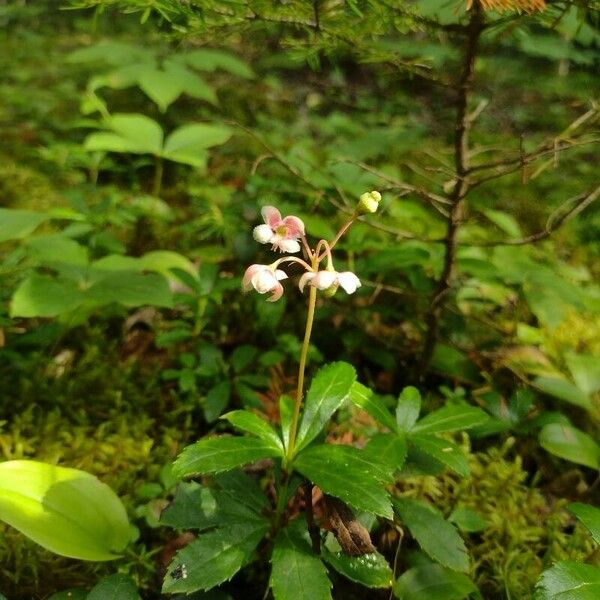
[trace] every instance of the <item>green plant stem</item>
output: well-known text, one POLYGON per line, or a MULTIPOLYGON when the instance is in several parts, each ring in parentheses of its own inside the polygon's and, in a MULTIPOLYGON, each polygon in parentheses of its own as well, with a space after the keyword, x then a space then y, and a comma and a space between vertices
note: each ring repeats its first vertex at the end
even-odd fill
POLYGON ((310 285, 308 308, 304 339, 301 352, 298 375, 298 380, 296 396, 291 426, 286 459, 289 460, 293 455, 296 439, 299 419, 303 396, 304 380, 305 370, 306 364, 316 305, 317 291, 316 287, 310 285))
POLYGON ((162 157, 157 156, 155 160, 155 170, 154 177, 153 188, 152 192, 155 197, 159 197, 161 192, 162 187, 163 169, 163 161, 162 157))

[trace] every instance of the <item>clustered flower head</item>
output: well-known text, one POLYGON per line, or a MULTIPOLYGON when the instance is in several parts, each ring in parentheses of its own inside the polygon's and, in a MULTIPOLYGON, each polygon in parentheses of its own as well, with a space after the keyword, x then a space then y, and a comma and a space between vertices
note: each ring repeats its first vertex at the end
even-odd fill
POLYGON ((271 244, 272 250, 292 254, 298 253, 303 247, 305 260, 294 256, 285 256, 268 265, 254 264, 247 268, 243 277, 242 286, 244 291, 254 290, 261 294, 270 294, 266 301, 274 302, 282 297, 284 290, 281 281, 289 277, 279 266, 284 262, 300 264, 305 271, 299 279, 299 288, 302 293, 307 285, 323 292, 328 296, 333 296, 340 286, 348 295, 354 293, 362 283, 352 271, 337 272, 333 265, 332 250, 342 236, 359 216, 376 212, 381 198, 380 192, 372 191, 362 195, 352 216, 330 243, 321 239, 313 250, 306 240, 304 224, 300 218, 292 215, 283 217, 278 209, 272 206, 264 206, 261 211, 264 223, 255 227, 253 231, 254 240, 262 244, 271 244), (326 259, 326 267, 322 269, 322 263, 326 259))

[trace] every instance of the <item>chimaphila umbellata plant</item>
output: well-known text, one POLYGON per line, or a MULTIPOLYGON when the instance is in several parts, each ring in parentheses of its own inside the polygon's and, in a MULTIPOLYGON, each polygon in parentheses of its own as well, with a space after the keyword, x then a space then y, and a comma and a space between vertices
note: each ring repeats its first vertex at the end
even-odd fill
POLYGON ((257 554, 270 555, 271 571, 269 586, 275 600, 324 600, 332 598, 328 568, 370 588, 402 587, 402 577, 426 577, 435 581, 452 576, 469 592, 476 588, 462 572, 469 568, 465 545, 453 526, 428 504, 390 494, 404 464, 425 455, 433 468, 448 468, 462 475, 468 474, 468 464, 459 447, 437 435, 477 425, 488 417, 479 409, 465 405, 446 406, 417 422, 420 410, 420 394, 414 387, 405 388, 400 396, 395 418, 377 395, 357 381, 353 366, 339 361, 321 367, 304 396, 305 371, 318 294, 330 299, 340 288, 352 295, 361 285, 356 273, 335 270, 332 251, 359 216, 376 212, 382 195, 375 191, 362 194, 354 212, 331 241, 321 239, 311 247, 302 220, 294 216, 283 217, 275 207, 262 208, 264 223, 254 228, 254 239, 286 254, 270 264, 252 264, 243 275, 242 289, 269 295, 267 301, 276 302, 284 293, 282 281, 289 277, 281 266, 299 264, 303 271, 297 284, 302 292, 308 287, 307 321, 300 354, 295 398, 283 395, 279 400, 280 423, 279 430, 256 413, 240 409, 221 416, 244 435, 207 437, 184 449, 174 464, 174 474, 181 479, 203 476, 202 483, 184 482, 160 520, 180 530, 198 529, 198 537, 177 553, 168 568, 162 591, 169 593, 208 590, 230 579, 257 554), (433 562, 425 575, 408 571, 394 584, 394 572, 372 543, 369 531, 380 520, 394 524, 395 520, 405 524, 433 562), (348 402, 369 413, 379 431, 361 448, 351 445, 326 443, 323 432, 334 413, 348 402), (252 475, 240 468, 253 463, 252 475), (303 258, 291 255, 303 251, 303 258))

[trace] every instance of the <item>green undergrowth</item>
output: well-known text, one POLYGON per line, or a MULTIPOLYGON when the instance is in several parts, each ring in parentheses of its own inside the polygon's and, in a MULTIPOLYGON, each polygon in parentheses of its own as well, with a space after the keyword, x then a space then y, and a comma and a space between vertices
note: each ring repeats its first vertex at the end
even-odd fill
POLYGON ((101 576, 118 570, 132 575, 142 590, 156 589, 158 577, 157 555, 166 540, 162 531, 149 528, 142 519, 136 519, 136 509, 145 503, 139 492, 146 484, 160 481, 161 469, 171 462, 181 448, 191 437, 191 410, 174 408, 168 393, 159 385, 160 365, 156 363, 142 364, 120 360, 117 347, 104 347, 93 337, 87 338, 82 351, 55 350, 53 359, 49 362, 46 353, 30 355, 28 361, 1 370, 0 397, 0 460, 31 459, 82 469, 94 474, 115 490, 123 500, 140 535, 121 560, 110 563, 91 563, 67 559, 46 551, 7 526, 0 525, 0 579, 3 583, 3 593, 12 600, 46 598, 49 594, 66 588, 92 585, 101 576))
POLYGON ((504 599, 523 600, 531 598, 535 584, 543 570, 558 560, 584 561, 593 554, 594 542, 585 528, 578 524, 566 508, 568 500, 554 498, 530 481, 531 476, 524 467, 521 455, 511 451, 515 440, 509 437, 503 446, 470 454, 471 477, 461 478, 451 473, 436 477, 422 477, 403 480, 401 493, 418 498, 428 498, 449 517, 455 509, 469 509, 479 514, 487 525, 480 531, 463 534, 470 555, 472 576, 486 600, 504 599))

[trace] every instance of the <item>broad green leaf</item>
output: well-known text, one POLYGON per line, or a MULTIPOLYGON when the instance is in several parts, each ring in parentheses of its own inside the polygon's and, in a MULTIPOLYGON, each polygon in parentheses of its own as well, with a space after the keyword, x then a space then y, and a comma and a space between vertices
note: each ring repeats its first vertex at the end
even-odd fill
POLYGON ((360 556, 349 556, 340 550, 333 550, 328 548, 326 544, 323 548, 323 559, 337 571, 347 578, 360 584, 368 588, 390 588, 393 582, 393 574, 392 570, 384 557, 377 552, 360 556))
POLYGON ((275 541, 271 559, 272 569, 269 583, 272 589, 275 600, 331 600, 331 583, 327 575, 327 570, 319 557, 313 551, 310 545, 301 533, 299 526, 296 522, 292 522, 278 533, 275 541))
POLYGON ((579 503, 571 503, 568 507, 571 512, 579 519, 590 532, 593 538, 597 544, 600 544, 600 509, 589 504, 579 503))
POLYGON ((421 451, 425 453, 460 475, 466 477, 470 473, 468 462, 460 447, 453 443, 441 438, 431 435, 411 435, 408 441, 421 451))
POLYGON ((202 48, 185 53, 182 57, 190 66, 205 71, 213 71, 217 69, 223 69, 235 75, 246 78, 254 78, 254 73, 246 63, 231 54, 218 50, 202 48))
POLYGON ((339 498, 357 509, 389 518, 393 515, 388 494, 384 486, 392 481, 391 470, 387 465, 375 461, 370 455, 353 447, 340 445, 317 445, 309 448, 298 455, 294 462, 294 466, 299 472, 321 488, 323 492, 339 498))
POLYGON ((600 568, 595 566, 571 561, 562 561, 556 563, 553 567, 543 572, 536 586, 533 600, 598 600, 600 596, 600 568))
POLYGON ((254 509, 239 501, 230 494, 216 487, 208 487, 192 482, 180 484, 173 501, 161 514, 161 523, 179 529, 194 529, 203 530, 215 527, 224 527, 236 524, 244 524, 250 521, 263 519, 254 509))
POLYGON ((313 379, 307 394, 296 440, 296 452, 307 446, 320 432, 333 414, 350 396, 350 391, 355 380, 356 375, 353 367, 347 363, 341 362, 335 362, 321 368, 313 379))
POLYGON ((59 234, 36 236, 27 240, 26 245, 30 255, 36 262, 48 265, 53 265, 57 263, 80 265, 87 265, 89 261, 88 258, 88 249, 75 241, 59 234))
POLYGON ((199 474, 217 473, 225 471, 266 458, 282 456, 281 448, 271 443, 258 438, 222 436, 213 438, 205 438, 185 448, 174 463, 174 475, 179 478, 199 474))
POLYGON ((85 297, 75 281, 40 275, 35 272, 21 283, 14 293, 11 302, 10 313, 12 317, 53 317, 67 313, 77 308, 83 301, 85 297))
POLYGON ((48 214, 24 210, 0 208, 0 242, 15 239, 22 239, 30 234, 42 223, 52 218, 48 214))
POLYGON ((512 238, 517 238, 522 237, 522 231, 516 219, 510 214, 500 211, 489 209, 482 211, 488 219, 512 238))
POLYGON ((214 385, 207 393, 202 404, 203 406, 204 416, 207 422, 211 423, 218 419, 223 411, 229 403, 231 395, 231 382, 228 380, 224 380, 214 385))
POLYGON ((108 272, 96 281, 89 289, 87 294, 90 299, 99 303, 104 304, 115 302, 131 307, 149 305, 167 307, 171 307, 173 303, 173 296, 165 277, 157 273, 143 273, 123 271, 108 272))
POLYGON ((163 157, 173 161, 190 165, 196 167, 203 167, 206 160, 206 150, 211 147, 225 143, 231 137, 232 133, 230 129, 221 125, 195 123, 180 127, 172 132, 166 140, 162 154, 163 157))
POLYGON ((583 354, 567 353, 565 359, 568 367, 579 389, 589 395, 593 394, 600 390, 600 359, 598 356, 583 354))
POLYGON ((399 397, 396 412, 396 421, 398 429, 407 432, 411 430, 417 421, 421 407, 421 396, 419 390, 411 385, 403 389, 399 397))
POLYGON ((402 521, 408 528, 423 550, 433 559, 445 566, 456 571, 467 571, 469 567, 469 558, 464 542, 453 525, 446 521, 440 513, 431 506, 422 502, 406 498, 393 498, 393 504, 402 521))
POLYGON ((411 433, 417 434, 426 434, 446 432, 467 429, 485 423, 489 418, 487 414, 482 410, 476 407, 465 404, 456 404, 452 405, 448 405, 428 415, 422 419, 412 428, 411 433))
POLYGON ((377 396, 373 394, 372 390, 357 381, 352 384, 350 391, 350 399, 355 405, 364 410, 374 419, 392 431, 396 431, 396 423, 392 415, 377 396))
POLYGON ((600 468, 600 446, 588 435, 574 427, 564 424, 552 423, 544 426, 540 432, 539 437, 540 444, 544 449, 558 457, 595 469, 600 468))
POLYGON ((234 525, 202 534, 199 538, 178 552, 174 559, 168 567, 162 589, 163 593, 185 592, 189 593, 198 590, 208 590, 233 577, 237 571, 250 561, 255 549, 268 530, 270 524, 266 521, 234 525))
POLYGON ((221 418, 227 420, 236 428, 254 435, 281 448, 283 452, 283 444, 274 428, 263 418, 252 412, 243 410, 239 410, 226 413, 221 418))
POLYGON ((94 587, 86 598, 86 600, 142 600, 135 584, 131 578, 125 575, 119 574, 115 574, 102 578, 94 587))
POLYGON ((383 433, 373 435, 365 447, 363 451, 370 455, 378 462, 387 464, 393 471, 400 470, 402 467, 406 458, 407 450, 407 444, 404 436, 394 433, 383 433))
POLYGON ((449 517, 448 520, 458 526, 463 531, 470 533, 484 530, 488 525, 487 521, 483 518, 481 514, 471 509, 463 507, 455 509, 449 517))
POLYGON ((161 274, 166 277, 173 278, 172 269, 179 269, 187 273, 197 279, 197 270, 191 261, 184 256, 175 252, 164 250, 157 250, 146 253, 138 259, 142 268, 149 271, 153 271, 161 274))
POLYGON ((110 488, 88 473, 74 469, 59 467, 34 461, 18 460, 0 463, 0 518, 46 549, 61 555, 83 560, 102 561, 116 559, 130 540, 130 527, 125 510, 120 500, 110 488))
POLYGON ((104 151, 122 153, 151 154, 159 155, 162 149, 163 135, 162 129, 156 121, 142 114, 130 113, 126 114, 114 114, 106 123, 111 132, 99 132, 88 135, 84 142, 85 149, 89 151, 104 151))
POLYGON ((290 431, 294 405, 294 399, 286 395, 282 395, 279 400, 281 435, 286 452, 289 444, 290 431))
POLYGON ((591 402, 587 395, 576 386, 566 379, 551 377, 538 377, 533 380, 532 386, 551 396, 591 411, 592 406, 591 402))
POLYGON ((400 576, 393 586, 394 594, 399 600, 462 600, 474 593, 479 593, 473 582, 465 575, 436 564, 429 564, 411 568, 400 576))
MULTIPOLYGON (((165 112, 169 105, 173 103, 181 94, 185 86, 185 81, 181 76, 180 72, 160 69, 153 65, 149 64, 139 70, 137 78, 138 84, 141 90, 155 102, 161 112, 165 112)), ((194 74, 188 73, 192 76, 194 74)))

